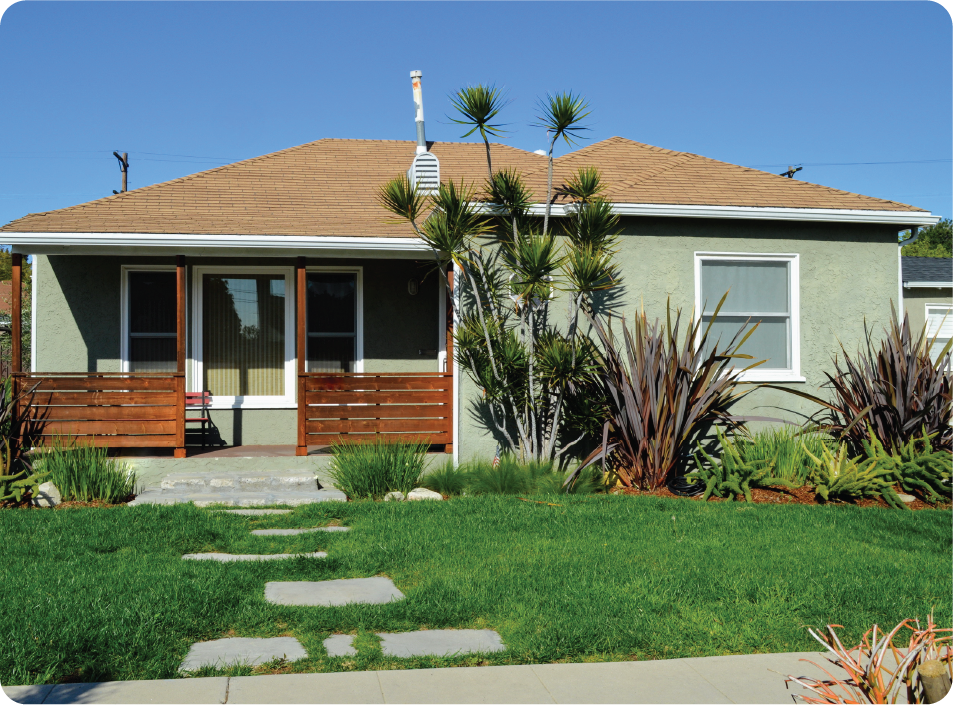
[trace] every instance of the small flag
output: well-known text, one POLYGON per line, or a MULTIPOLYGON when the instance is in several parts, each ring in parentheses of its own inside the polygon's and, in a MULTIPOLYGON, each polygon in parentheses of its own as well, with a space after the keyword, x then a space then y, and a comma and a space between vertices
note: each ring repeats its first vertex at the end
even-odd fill
POLYGON ((495 468, 499 466, 500 462, 500 456, 501 448, 499 443, 496 447, 496 452, 492 462, 492 467, 495 468))

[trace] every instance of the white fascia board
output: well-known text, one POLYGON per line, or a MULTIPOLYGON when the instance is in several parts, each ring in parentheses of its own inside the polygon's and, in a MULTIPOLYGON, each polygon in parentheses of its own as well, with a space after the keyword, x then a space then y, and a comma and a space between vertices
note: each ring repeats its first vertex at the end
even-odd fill
POLYGON ((953 287, 953 282, 949 281, 937 281, 933 282, 927 281, 911 281, 903 283, 904 288, 949 288, 953 287))
MULTIPOLYGON (((888 224, 908 226, 928 226, 939 222, 940 217, 927 212, 831 209, 725 206, 655 204, 612 203, 612 213, 627 216, 642 216, 696 218, 773 220, 888 224)), ((565 217, 574 211, 573 205, 555 204, 551 207, 551 217, 565 217)), ((545 205, 535 204, 528 209, 531 215, 541 216, 545 214, 545 205)), ((479 204, 478 212, 499 213, 499 206, 479 204)))
POLYGON ((157 248, 181 251, 204 249, 254 250, 256 255, 259 250, 310 250, 323 255, 330 251, 340 253, 409 253, 415 256, 433 251, 421 238, 411 237, 390 238, 378 237, 276 236, 211 235, 165 233, 56 233, 42 232, 24 233, 0 233, 0 240, 18 250, 26 247, 31 253, 49 249, 67 248, 63 253, 82 249, 119 248, 157 248))

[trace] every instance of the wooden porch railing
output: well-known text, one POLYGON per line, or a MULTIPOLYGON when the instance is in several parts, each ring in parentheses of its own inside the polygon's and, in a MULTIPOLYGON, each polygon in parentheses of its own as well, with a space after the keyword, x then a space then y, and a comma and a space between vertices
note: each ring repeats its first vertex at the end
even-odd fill
POLYGON ((298 454, 307 454, 307 446, 321 446, 336 442, 356 442, 382 437, 393 440, 410 440, 449 447, 452 443, 452 373, 301 373, 298 385, 298 454))
POLYGON ((40 422, 39 435, 32 440, 35 445, 49 445, 55 436, 68 437, 79 442, 112 447, 169 447, 185 449, 185 376, 181 373, 14 373, 15 390, 27 391, 35 388, 29 417, 40 422))

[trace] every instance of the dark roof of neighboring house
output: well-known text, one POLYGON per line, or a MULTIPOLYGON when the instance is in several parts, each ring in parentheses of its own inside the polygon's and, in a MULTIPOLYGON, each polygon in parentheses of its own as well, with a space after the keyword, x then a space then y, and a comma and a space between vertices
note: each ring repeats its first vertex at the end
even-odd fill
MULTIPOLYGON (((378 187, 395 176, 406 172, 415 154, 415 141, 324 139, 60 210, 28 215, 0 228, 7 232, 224 234, 263 235, 409 236, 408 225, 395 221, 377 202, 378 187)), ((925 212, 906 204, 851 193, 695 155, 613 137, 555 159, 554 186, 560 184, 570 172, 585 165, 599 168, 608 187, 603 197, 615 203, 712 206, 766 207, 925 212)), ((430 148, 440 161, 441 178, 481 185, 486 179, 485 147, 480 143, 434 143, 430 148)), ((491 148, 494 169, 518 168, 538 202, 546 199, 547 157, 496 143, 491 148)))
POLYGON ((953 287, 953 259, 936 257, 922 257, 902 256, 902 277, 904 282, 943 282, 953 287))

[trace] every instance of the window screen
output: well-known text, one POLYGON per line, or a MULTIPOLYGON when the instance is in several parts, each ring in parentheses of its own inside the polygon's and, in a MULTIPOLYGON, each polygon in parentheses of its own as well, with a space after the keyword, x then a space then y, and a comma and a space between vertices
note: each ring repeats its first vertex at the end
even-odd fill
POLYGON ((177 368, 176 347, 176 273, 163 272, 128 272, 128 338, 129 372, 175 372, 177 368))
POLYGON ((312 272, 307 274, 307 368, 309 372, 354 372, 356 357, 357 309, 357 277, 355 273, 326 272, 312 272))
POLYGON ((742 347, 741 352, 753 356, 752 362, 763 359, 768 360, 756 369, 790 369, 792 365, 791 356, 791 296, 790 263, 785 261, 701 260, 701 296, 703 308, 702 322, 706 327, 722 296, 728 291, 728 296, 711 330, 710 337, 713 345, 720 338, 719 348, 724 348, 749 317, 753 323, 760 321, 760 325, 742 347))
POLYGON ((941 351, 953 335, 953 307, 945 306, 926 305, 927 336, 932 339, 935 335, 937 337, 931 348, 931 357, 935 363, 941 351))
POLYGON ((278 274, 236 274, 203 274, 203 311, 202 324, 203 390, 210 390, 213 396, 280 396, 285 394, 285 276, 278 274))

